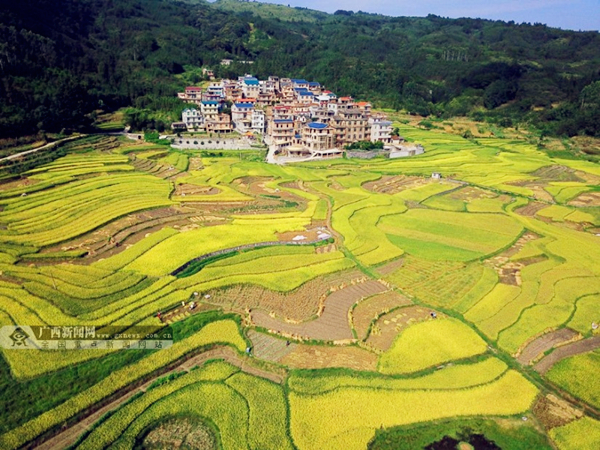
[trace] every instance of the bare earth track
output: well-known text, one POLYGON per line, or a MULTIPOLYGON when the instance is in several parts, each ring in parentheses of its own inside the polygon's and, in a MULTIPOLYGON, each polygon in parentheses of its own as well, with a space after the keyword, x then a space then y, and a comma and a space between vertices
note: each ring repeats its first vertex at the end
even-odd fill
POLYGON ((251 317, 253 323, 269 330, 276 334, 310 340, 324 340, 329 341, 352 340, 353 336, 348 319, 348 312, 352 305, 362 299, 386 291, 387 287, 376 281, 370 280, 363 283, 359 283, 334 292, 327 297, 322 314, 316 319, 309 322, 297 324, 284 322, 262 311, 252 312, 251 317))
POLYGON ((537 338, 528 344, 518 356, 517 359, 522 365, 528 365, 538 360, 541 355, 552 348, 569 343, 580 337, 579 333, 568 328, 564 328, 559 330, 547 333, 537 338))
POLYGON ((189 372, 192 368, 203 364, 210 360, 223 360, 239 368, 243 371, 250 374, 271 380, 276 383, 280 383, 284 380, 282 375, 260 369, 252 365, 248 365, 244 358, 240 357, 234 350, 229 347, 219 347, 192 357, 186 360, 166 373, 163 373, 147 381, 139 387, 127 392, 118 398, 89 415, 72 426, 63 430, 57 435, 38 445, 31 447, 40 450, 61 450, 74 444, 78 438, 84 431, 88 429, 106 413, 116 409, 138 392, 145 392, 152 383, 158 378, 163 377, 169 373, 185 371, 189 372))
POLYGON ((594 336, 594 337, 578 341, 558 348, 534 365, 534 369, 539 373, 544 374, 555 364, 561 360, 571 356, 592 351, 600 347, 600 336, 594 336))

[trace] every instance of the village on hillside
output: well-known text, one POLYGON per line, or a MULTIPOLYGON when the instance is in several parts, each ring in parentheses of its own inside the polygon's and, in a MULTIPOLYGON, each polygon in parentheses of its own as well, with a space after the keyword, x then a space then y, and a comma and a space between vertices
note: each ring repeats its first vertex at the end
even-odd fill
MULTIPOLYGON (((367 102, 356 102, 350 97, 339 97, 316 82, 271 76, 266 80, 261 80, 249 74, 234 80, 213 81, 207 88, 189 86, 177 96, 191 106, 182 112, 182 121, 173 123, 171 128, 176 132, 191 132, 202 131, 211 135, 223 136, 234 132, 248 141, 262 141, 269 149, 267 161, 277 163, 341 157, 345 154, 349 157, 370 158, 377 156, 394 158, 418 155, 425 151, 421 145, 406 142, 392 126, 392 122, 383 114, 373 113, 371 104, 367 102)), ((201 148, 206 142, 179 138, 173 145, 184 148, 201 148)), ((236 145, 230 140, 222 140, 221 145, 225 148, 235 149, 236 145)))

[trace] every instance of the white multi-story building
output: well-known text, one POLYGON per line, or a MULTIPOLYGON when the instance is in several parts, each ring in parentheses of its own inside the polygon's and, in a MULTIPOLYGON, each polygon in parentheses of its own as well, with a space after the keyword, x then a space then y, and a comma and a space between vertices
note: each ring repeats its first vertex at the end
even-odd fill
POLYGON ((236 103, 232 106, 231 113, 232 120, 237 130, 242 133, 246 132, 252 125, 252 114, 254 110, 254 104, 250 103, 236 103))
POLYGON ((254 110, 252 113, 252 130, 257 133, 263 134, 265 130, 265 115, 264 111, 260 110, 254 110))
POLYGON ((204 127, 204 117, 201 112, 194 108, 186 108, 182 113, 182 122, 186 124, 187 129, 195 129, 204 127))
POLYGON ((391 143, 392 126, 392 122, 384 119, 380 117, 371 117, 369 121, 371 128, 370 138, 371 142, 377 142, 379 141, 385 144, 391 143))

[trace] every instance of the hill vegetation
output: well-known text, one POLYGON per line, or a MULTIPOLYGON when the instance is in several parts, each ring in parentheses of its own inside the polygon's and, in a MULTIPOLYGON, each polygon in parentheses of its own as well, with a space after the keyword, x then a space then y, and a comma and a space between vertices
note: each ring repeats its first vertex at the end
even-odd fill
POLYGON ((544 135, 600 135, 600 35, 596 32, 576 32, 549 28, 542 24, 519 24, 477 19, 448 19, 432 15, 422 18, 385 16, 348 11, 329 14, 298 8, 230 0, 173 2, 168 0, 24 0, 6 5, 0 14, 0 138, 87 126, 95 120, 95 111, 131 107, 130 116, 144 127, 162 129, 178 116, 182 107, 174 95, 181 87, 201 81, 201 66, 214 68, 217 76, 232 77, 245 73, 249 66, 234 61, 254 60, 252 71, 261 78, 270 75, 303 77, 320 81, 332 90, 373 102, 376 106, 441 117, 469 115, 478 120, 489 120, 503 126, 522 123, 534 124, 544 135), (223 57, 235 60, 226 68, 218 64, 223 57))

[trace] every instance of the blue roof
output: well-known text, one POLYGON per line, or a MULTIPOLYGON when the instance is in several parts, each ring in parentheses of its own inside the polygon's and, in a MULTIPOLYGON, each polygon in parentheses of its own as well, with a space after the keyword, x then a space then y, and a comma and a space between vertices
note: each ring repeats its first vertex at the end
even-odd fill
POLYGON ((302 79, 291 79, 292 82, 298 84, 306 84, 307 82, 306 80, 302 79))
POLYGON ((235 103, 235 106, 238 108, 251 108, 255 106, 251 103, 235 103))
POLYGON ((215 101, 202 101, 202 104, 207 105, 218 105, 219 102, 215 101))
POLYGON ((258 79, 254 78, 248 78, 243 80, 246 85, 259 85, 259 83, 258 79))
POLYGON ((307 96, 314 96, 314 94, 312 92, 308 91, 302 91, 297 93, 300 95, 307 96))
POLYGON ((309 82, 309 84, 308 82, 309 86, 320 86, 320 83, 316 82, 309 82))
POLYGON ((313 122, 308 124, 308 127, 315 129, 325 129, 327 126, 327 124, 317 122, 313 122))
POLYGON ((279 120, 274 120, 275 123, 293 123, 293 120, 289 119, 277 119, 279 120))

